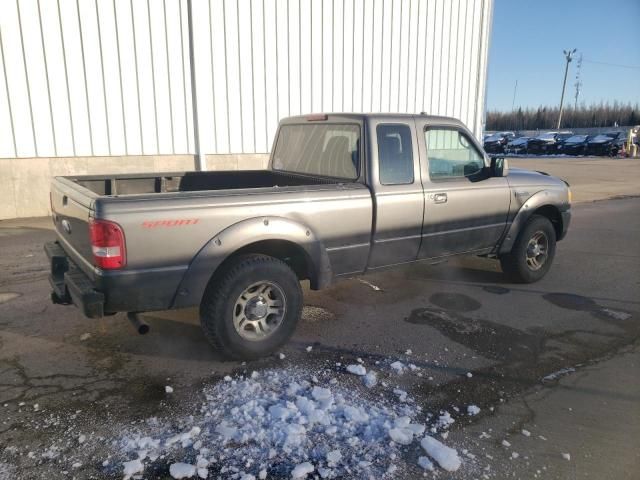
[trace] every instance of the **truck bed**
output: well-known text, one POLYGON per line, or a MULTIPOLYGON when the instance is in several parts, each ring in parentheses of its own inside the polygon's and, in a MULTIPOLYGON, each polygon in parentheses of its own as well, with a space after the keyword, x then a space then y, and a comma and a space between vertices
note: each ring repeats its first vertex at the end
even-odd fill
POLYGON ((338 181, 330 178, 293 174, 268 170, 248 170, 243 171, 180 172, 176 173, 144 174, 130 174, 66 177, 68 179, 98 195, 122 195, 222 190, 254 188, 315 185, 345 183, 342 179, 338 181))

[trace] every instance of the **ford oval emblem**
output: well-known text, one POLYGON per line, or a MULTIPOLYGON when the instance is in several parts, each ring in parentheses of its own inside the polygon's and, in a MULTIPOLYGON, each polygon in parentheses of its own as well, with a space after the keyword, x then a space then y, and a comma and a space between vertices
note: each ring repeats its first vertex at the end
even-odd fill
POLYGON ((63 219, 61 223, 63 228, 66 232, 67 234, 71 234, 72 229, 71 228, 71 224, 65 219, 63 219))

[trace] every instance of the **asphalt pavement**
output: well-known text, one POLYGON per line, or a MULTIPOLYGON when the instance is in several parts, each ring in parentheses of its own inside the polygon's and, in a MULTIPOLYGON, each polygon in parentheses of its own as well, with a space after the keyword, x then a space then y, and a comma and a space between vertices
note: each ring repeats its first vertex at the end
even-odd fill
MULTIPOLYGON (((293 340, 283 349, 284 359, 277 356, 246 364, 223 361, 201 335, 196 309, 145 314, 152 331, 146 336, 137 336, 123 314, 94 321, 82 317, 75 308, 52 305, 49 300, 48 267, 41 245, 54 237, 47 218, 0 222, 0 417, 0 478, 104 478, 97 459, 74 472, 61 456, 56 462, 43 461, 40 452, 65 433, 42 419, 79 415, 85 428, 97 436, 112 422, 125 424, 168 412, 179 412, 196 397, 201 387, 234 372, 293 366, 306 368, 358 362, 372 367, 398 360, 416 366, 421 375, 407 374, 393 378, 426 412, 459 411, 472 404, 480 408, 478 415, 459 415, 446 440, 484 462, 474 470, 440 474, 438 478, 594 478, 636 479, 640 464, 636 438, 640 438, 640 252, 640 198, 633 197, 574 204, 572 225, 567 239, 559 243, 554 265, 544 280, 528 286, 506 283, 495 260, 465 257, 434 265, 422 263, 339 282, 320 293, 305 289, 305 310, 293 340), (167 402, 164 386, 171 383, 175 395, 167 402)), ((406 479, 420 474, 409 469, 406 479)))

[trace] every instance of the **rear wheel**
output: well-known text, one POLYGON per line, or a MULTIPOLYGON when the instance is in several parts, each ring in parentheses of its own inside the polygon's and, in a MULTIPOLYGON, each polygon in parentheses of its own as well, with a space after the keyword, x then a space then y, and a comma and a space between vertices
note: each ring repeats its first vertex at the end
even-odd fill
POLYGON ((526 224, 518 236, 511 251, 500 258, 501 266, 503 271, 511 281, 519 283, 533 283, 543 278, 551 267, 555 255, 556 241, 556 234, 553 226, 548 218, 538 215, 533 215, 526 224))
POLYGON ((206 289, 200 308, 201 324, 206 337, 213 346, 227 357, 234 359, 255 359, 272 353, 284 344, 292 335, 301 314, 303 297, 299 281, 295 273, 287 264, 276 258, 264 255, 245 255, 237 258, 219 275, 213 278, 206 289))

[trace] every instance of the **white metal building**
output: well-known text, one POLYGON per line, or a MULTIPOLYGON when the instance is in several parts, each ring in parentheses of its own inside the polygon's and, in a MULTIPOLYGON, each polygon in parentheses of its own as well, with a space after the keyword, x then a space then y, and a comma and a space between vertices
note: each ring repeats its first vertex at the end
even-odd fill
MULTIPOLYGON (((459 117, 479 136, 483 124, 488 50, 493 0, 6 0, 0 15, 0 162, 6 159, 73 157, 268 153, 278 121, 283 116, 322 111, 387 112, 425 112, 459 117)), ((114 171, 123 159, 101 162, 102 171, 114 171)), ((14 180, 27 160, 12 164, 9 173, 14 180)), ((216 168, 216 157, 208 157, 208 168, 216 168)), ((0 177, 6 177, 7 165, 0 164, 0 177)), ((73 171, 73 161, 69 158, 64 171, 73 171)), ((47 173, 54 174, 59 170, 50 166, 47 173)), ((0 218, 11 216, 0 209, 0 218)))

